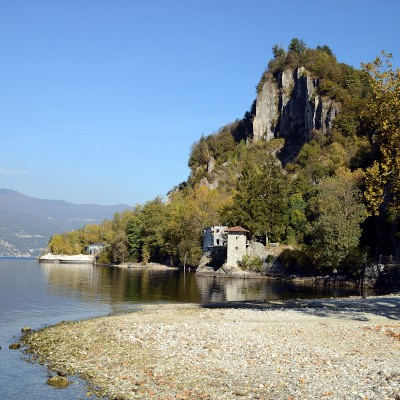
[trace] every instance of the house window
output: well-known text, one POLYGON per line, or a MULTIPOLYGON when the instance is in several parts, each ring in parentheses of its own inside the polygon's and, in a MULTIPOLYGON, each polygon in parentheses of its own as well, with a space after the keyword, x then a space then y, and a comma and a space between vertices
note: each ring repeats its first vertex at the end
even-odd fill
POLYGON ((219 245, 219 239, 217 239, 216 242, 217 245, 219 245))
POLYGON ((235 247, 235 250, 238 250, 238 247, 235 247))
POLYGON ((220 230, 218 229, 216 229, 216 233, 219 233, 220 230))

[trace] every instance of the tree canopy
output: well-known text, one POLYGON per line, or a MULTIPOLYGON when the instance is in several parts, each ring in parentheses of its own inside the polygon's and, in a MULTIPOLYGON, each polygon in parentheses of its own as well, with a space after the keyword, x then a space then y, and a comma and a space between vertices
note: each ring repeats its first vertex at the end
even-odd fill
POLYGON ((299 54, 303 53, 306 49, 307 48, 305 42, 302 40, 297 38, 293 38, 290 43, 289 46, 289 52, 291 52, 299 54))
POLYGON ((371 63, 362 64, 363 70, 370 74, 372 78, 370 82, 373 94, 368 104, 364 115, 367 120, 375 144, 379 151, 379 156, 366 171, 366 186, 365 197, 370 209, 374 214, 378 214, 381 206, 386 198, 389 204, 389 209, 398 215, 400 211, 400 156, 399 152, 400 146, 400 69, 393 70, 390 60, 392 56, 382 51, 382 58, 378 57, 371 63))
POLYGON ((276 159, 269 155, 260 169, 255 164, 246 164, 243 170, 237 181, 236 192, 233 198, 233 203, 231 209, 227 211, 225 218, 226 222, 233 226, 239 225, 249 230, 256 236, 263 236, 267 234, 272 241, 282 241, 285 231, 284 226, 283 217, 287 202, 287 185, 281 167, 276 163, 276 159))
POLYGON ((311 250, 312 257, 321 270, 328 267, 337 268, 350 251, 358 246, 361 233, 361 229, 360 225, 365 219, 365 207, 361 201, 361 193, 358 188, 363 174, 361 171, 352 172, 343 168, 339 168, 336 172, 335 176, 326 178, 319 186, 319 192, 315 200, 315 213, 317 217, 315 221, 311 224, 311 250))

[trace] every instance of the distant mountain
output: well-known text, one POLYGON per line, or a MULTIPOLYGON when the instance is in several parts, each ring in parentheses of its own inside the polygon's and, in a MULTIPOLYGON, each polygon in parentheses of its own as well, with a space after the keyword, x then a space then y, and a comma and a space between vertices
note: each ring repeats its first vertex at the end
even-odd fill
POLYGON ((99 223, 105 219, 112 219, 115 212, 120 212, 131 207, 124 204, 105 206, 94 204, 75 204, 64 201, 40 199, 24 195, 16 191, 7 189, 0 189, 0 257, 11 256, 38 256, 46 246, 50 236, 54 234, 76 229, 88 224, 99 223))

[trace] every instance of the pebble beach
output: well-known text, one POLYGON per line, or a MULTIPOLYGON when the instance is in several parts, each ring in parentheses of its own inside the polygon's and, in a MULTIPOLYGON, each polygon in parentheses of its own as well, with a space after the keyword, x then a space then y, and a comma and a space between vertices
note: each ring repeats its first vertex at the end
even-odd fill
POLYGON ((63 370, 71 381, 76 373, 88 381, 88 394, 109 399, 187 399, 191 400, 246 399, 294 400, 309 399, 400 399, 400 294, 381 297, 310 300, 298 300, 212 304, 161 304, 140 306, 140 310, 128 314, 102 317, 78 322, 64 322, 23 336, 20 342, 30 350, 25 352, 28 359, 45 364, 55 374, 63 370))

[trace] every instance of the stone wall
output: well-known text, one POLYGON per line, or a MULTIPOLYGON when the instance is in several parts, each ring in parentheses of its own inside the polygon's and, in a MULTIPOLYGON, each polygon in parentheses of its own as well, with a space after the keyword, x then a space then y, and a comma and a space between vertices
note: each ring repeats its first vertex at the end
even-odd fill
POLYGON ((246 254, 249 256, 255 257, 259 257, 263 259, 265 259, 270 253, 267 249, 262 243, 251 241, 249 245, 246 250, 246 254))

